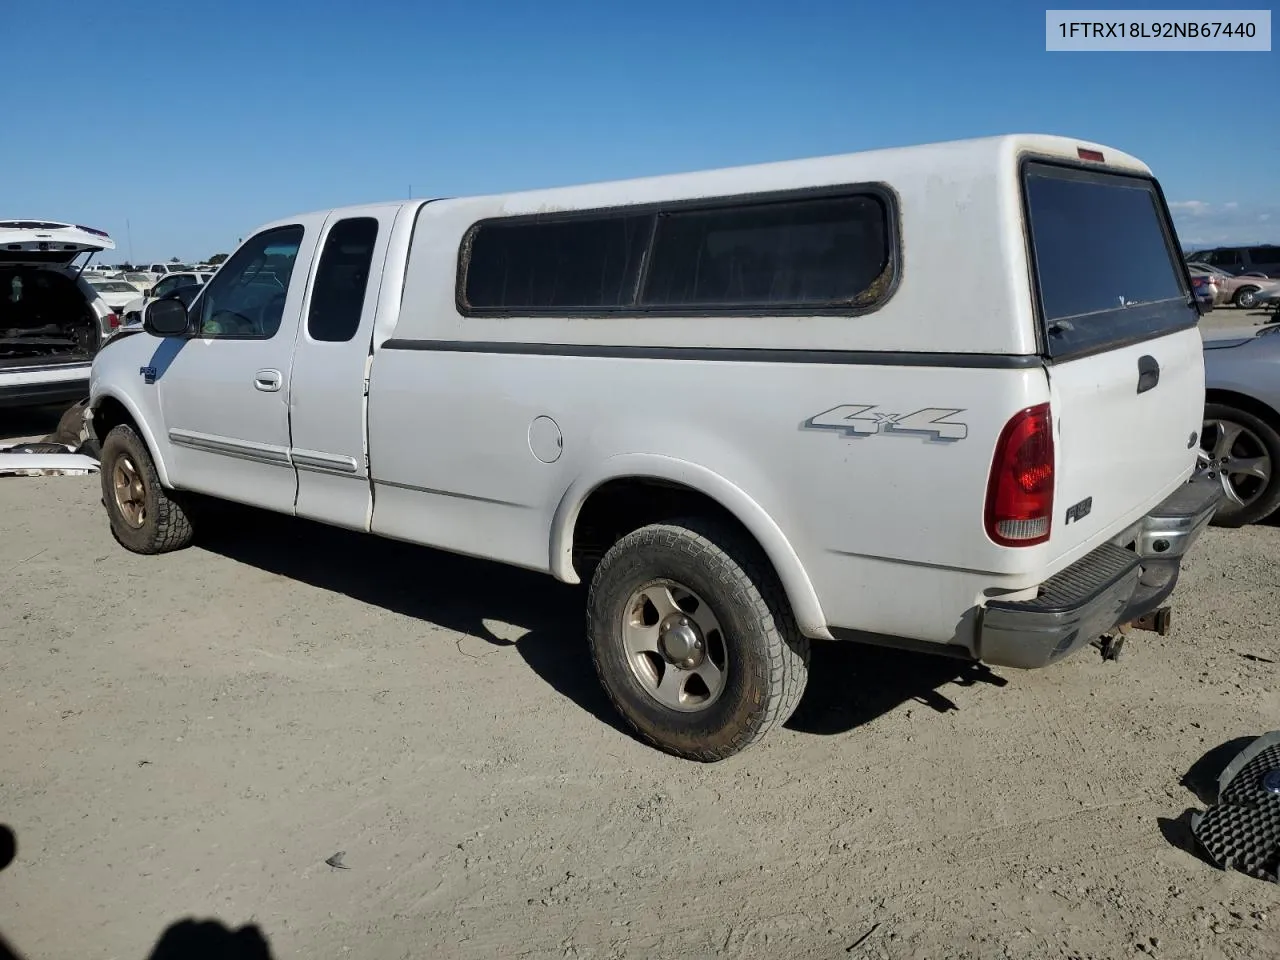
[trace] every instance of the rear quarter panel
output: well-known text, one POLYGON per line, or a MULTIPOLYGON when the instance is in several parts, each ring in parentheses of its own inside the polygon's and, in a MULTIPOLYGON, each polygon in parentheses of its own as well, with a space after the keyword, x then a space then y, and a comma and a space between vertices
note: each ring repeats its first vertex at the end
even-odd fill
POLYGON ((982 520, 990 461, 998 435, 1011 413, 1048 397, 1044 371, 602 358, 383 349, 374 358, 370 404, 370 437, 375 494, 374 531, 545 571, 554 571, 555 519, 577 513, 560 509, 567 493, 585 473, 600 477, 600 465, 645 454, 688 462, 727 479, 777 523, 813 584, 828 624, 944 641, 953 638, 962 612, 976 605, 984 587, 1003 582, 1009 590, 1028 585, 1034 575, 1024 556, 987 541, 982 520), (933 407, 950 425, 950 441, 925 433, 892 432, 876 415, 903 417, 933 407), (539 416, 554 420, 563 438, 562 454, 546 464, 531 452, 530 427, 539 416), (866 417, 839 429, 813 422, 819 415, 849 404, 866 417))

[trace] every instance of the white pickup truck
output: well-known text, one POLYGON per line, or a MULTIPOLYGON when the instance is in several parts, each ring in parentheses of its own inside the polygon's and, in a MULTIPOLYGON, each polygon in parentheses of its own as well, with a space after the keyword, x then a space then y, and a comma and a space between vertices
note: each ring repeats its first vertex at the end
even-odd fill
POLYGON ((1019 667, 1042 667, 1162 607, 1179 576, 1180 560, 1217 508, 1221 486, 1194 479, 1205 395, 1199 315, 1163 195, 1145 164, 1106 146, 1049 136, 1017 135, 521 193, 332 209, 269 223, 246 240, 190 305, 164 298, 147 305, 143 330, 118 337, 94 361, 88 424, 101 443, 104 502, 115 537, 131 551, 157 554, 192 542, 192 495, 211 496, 590 583, 586 630, 599 677, 620 712, 652 745, 693 760, 724 759, 790 717, 805 686, 810 640, 859 640, 1019 667))

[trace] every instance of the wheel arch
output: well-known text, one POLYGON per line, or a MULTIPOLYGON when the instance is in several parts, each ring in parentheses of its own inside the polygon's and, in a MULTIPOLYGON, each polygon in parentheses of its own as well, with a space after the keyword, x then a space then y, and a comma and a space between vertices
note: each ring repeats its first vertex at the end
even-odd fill
POLYGON ((107 392, 93 398, 90 405, 92 432, 101 446, 110 430, 121 424, 127 424, 134 429, 148 449, 162 484, 167 487, 171 486, 165 464, 155 437, 146 422, 130 399, 114 392, 107 392))
MULTIPOLYGON (((749 534, 767 559, 780 582, 802 633, 811 638, 831 639, 817 594, 796 552, 779 526, 760 504, 739 487, 705 466, 675 458, 648 454, 624 454, 606 460, 596 472, 579 477, 564 494, 553 516, 550 543, 550 568, 554 577, 570 584, 582 582, 574 559, 580 557, 585 531, 580 523, 596 503, 618 491, 655 490, 665 492, 670 500, 683 506, 703 506, 710 514, 721 513, 749 534)), ((658 511, 653 519, 644 519, 645 510, 624 514, 620 525, 635 529, 660 517, 671 518, 678 510, 658 511)), ((613 541, 631 530, 612 530, 608 537, 613 541)))
POLYGON ((1275 429, 1280 432, 1280 412, 1253 396, 1227 388, 1216 388, 1210 387, 1205 390, 1205 402, 1234 407, 1246 411, 1263 420, 1275 429))

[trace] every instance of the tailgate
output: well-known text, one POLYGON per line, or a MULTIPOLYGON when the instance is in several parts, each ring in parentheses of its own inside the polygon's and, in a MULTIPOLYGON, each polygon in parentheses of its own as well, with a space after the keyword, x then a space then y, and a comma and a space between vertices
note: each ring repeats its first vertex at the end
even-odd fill
POLYGON ((1152 507, 1194 468, 1204 410, 1203 355, 1198 331, 1190 329, 1154 340, 1051 366, 1049 394, 1057 423, 1055 508, 1050 542, 1058 555, 1102 534, 1114 534, 1152 507), (1138 393, 1140 379, 1146 389, 1138 393))
POLYGON ((1059 556, 1088 541, 1118 532, 1154 505, 1193 470, 1203 418, 1204 378, 1199 316, 1164 199, 1152 178, 1096 168, 1035 162, 1024 166, 1024 186, 1038 310, 1048 368, 1056 438, 1054 509, 1050 541, 1059 556))

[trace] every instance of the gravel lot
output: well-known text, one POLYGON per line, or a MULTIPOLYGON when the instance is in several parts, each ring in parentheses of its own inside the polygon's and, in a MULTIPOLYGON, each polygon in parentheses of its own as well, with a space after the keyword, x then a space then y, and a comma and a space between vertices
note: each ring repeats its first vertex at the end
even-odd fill
MULTIPOLYGON (((1185 568, 1170 636, 1136 633, 1118 664, 1087 652, 1045 672, 971 670, 949 661, 848 646, 820 645, 800 714, 763 744, 716 766, 681 762, 645 747, 620 730, 596 684, 582 635, 582 592, 536 575, 238 509, 199 547, 161 558, 134 557, 113 543, 99 501, 97 476, 0 481, 0 672, 0 820, 17 834, 17 858, 0 876, 0 931, 22 958, 146 958, 168 926, 188 916, 259 928, 275 958, 615 957, 961 958, 1280 957, 1280 888, 1213 868, 1185 850, 1184 811, 1202 806, 1183 776, 1209 749, 1280 726, 1279 524, 1207 533, 1185 568)), ((0 431, 38 434, 57 419, 9 414, 0 431)))

